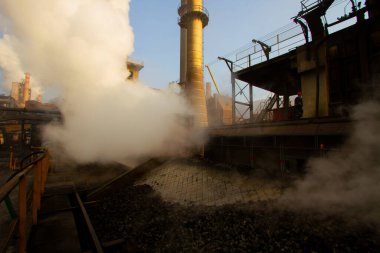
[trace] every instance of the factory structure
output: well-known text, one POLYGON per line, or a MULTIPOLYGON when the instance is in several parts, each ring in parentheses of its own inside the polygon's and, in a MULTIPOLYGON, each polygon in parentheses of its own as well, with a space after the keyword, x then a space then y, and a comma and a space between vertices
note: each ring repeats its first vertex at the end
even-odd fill
POLYGON ((32 91, 30 87, 30 73, 25 73, 25 79, 21 80, 23 81, 19 83, 18 82, 14 82, 12 83, 11 96, 16 102, 19 108, 20 107, 25 107, 26 103, 30 100, 32 91))
POLYGON ((10 95, 0 95, 0 107, 5 108, 24 108, 27 102, 30 101, 32 91, 30 87, 30 73, 25 73, 25 78, 20 82, 13 82, 11 88, 10 95))
MULTIPOLYGON (((24 108, 38 110, 59 110, 56 106, 50 103, 43 103, 43 99, 41 94, 37 95, 35 100, 32 100, 32 89, 30 83, 31 78, 31 74, 27 72, 24 78, 19 82, 13 81, 11 88, 10 95, 0 95, 0 108, 24 108)), ((144 66, 143 62, 133 59, 128 59, 126 63, 126 68, 128 72, 127 80, 137 81, 139 78, 139 73, 144 66)))
POLYGON ((378 85, 380 73, 380 46, 379 1, 369 0, 362 4, 350 0, 351 12, 329 24, 323 17, 335 1, 331 0, 315 1, 301 0, 301 10, 293 19, 294 25, 288 29, 262 41, 253 38, 251 47, 238 52, 234 59, 218 58, 226 63, 226 69, 231 75, 231 97, 218 94, 211 96, 211 85, 207 84, 205 93, 203 78, 203 56, 202 52, 203 38, 203 28, 208 24, 209 16, 201 0, 182 0, 178 12, 181 31, 180 70, 180 83, 186 97, 195 110, 195 121, 197 126, 204 127, 209 126, 208 131, 210 140, 206 147, 205 156, 211 160, 254 168, 263 166, 275 168, 285 171, 301 169, 309 157, 335 149, 342 144, 353 128, 353 124, 349 109, 364 99, 373 99, 378 85), (253 86, 269 91, 272 95, 258 106, 254 107, 253 86), (348 20, 355 20, 355 24, 331 34, 328 30, 348 20), (298 106, 296 99, 303 102, 298 106))
MULTIPOLYGON (((351 108, 365 100, 380 100, 376 95, 380 87, 380 0, 347 1, 351 8, 351 12, 329 24, 323 17, 334 4, 334 0, 301 0, 301 9, 293 19, 294 24, 265 39, 252 38, 249 46, 236 53, 232 58, 219 57, 230 76, 231 96, 222 95, 214 81, 218 94, 211 94, 211 83, 204 83, 203 30, 209 23, 209 14, 201 0, 180 0, 178 23, 180 28, 180 78, 181 94, 195 111, 187 127, 198 129, 208 137, 201 152, 205 159, 198 159, 199 149, 193 149, 195 154, 192 158, 174 157, 145 157, 131 168, 120 163, 74 165, 72 171, 70 161, 58 161, 43 147, 39 127, 52 122, 59 123, 65 121, 59 111, 39 110, 31 107, 30 73, 19 83, 13 83, 10 96, 0 96, 0 152, 14 174, 0 186, 0 201, 4 202, 10 218, 7 231, 0 235, 0 252, 6 252, 9 248, 24 252, 94 252, 199 251, 216 252, 220 251, 265 252, 295 251, 330 252, 361 249, 366 252, 377 252, 380 247, 374 238, 373 225, 356 228, 352 220, 346 224, 342 213, 324 218, 321 209, 317 213, 303 210, 299 212, 271 205, 273 199, 279 198, 291 184, 278 183, 280 178, 294 180, 286 174, 302 176, 309 158, 324 157, 327 153, 338 150, 353 132, 355 125, 351 108), (269 91, 271 96, 257 104, 254 100, 254 87, 269 91), (355 20, 352 25, 330 34, 328 30, 348 20, 355 20), (257 177, 249 172, 258 169, 265 169, 265 179, 257 177), (214 222, 220 225, 210 230, 208 226, 214 222), (12 201, 19 204, 15 210, 12 201), (19 162, 15 163, 17 151, 19 162)), ((129 58, 125 64, 128 70, 127 80, 137 80, 144 63, 129 58)), ((112 122, 107 122, 112 132, 112 122)))
POLYGON ((21 82, 12 82, 11 90, 9 95, 0 95, 0 108, 19 108, 36 109, 57 110, 57 107, 51 104, 42 104, 42 95, 40 94, 36 96, 36 100, 32 100, 32 89, 30 83, 31 78, 31 74, 27 72, 21 82))

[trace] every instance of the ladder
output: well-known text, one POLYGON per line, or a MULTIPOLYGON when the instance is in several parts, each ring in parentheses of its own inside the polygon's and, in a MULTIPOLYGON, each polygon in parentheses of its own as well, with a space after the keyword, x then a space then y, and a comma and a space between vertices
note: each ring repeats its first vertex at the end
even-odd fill
POLYGON ((256 116, 256 121, 260 122, 265 120, 263 119, 265 119, 267 115, 273 107, 274 106, 276 102, 278 97, 275 95, 269 97, 268 98, 264 103, 264 104, 260 109, 259 107, 260 113, 259 111, 257 118, 256 116))

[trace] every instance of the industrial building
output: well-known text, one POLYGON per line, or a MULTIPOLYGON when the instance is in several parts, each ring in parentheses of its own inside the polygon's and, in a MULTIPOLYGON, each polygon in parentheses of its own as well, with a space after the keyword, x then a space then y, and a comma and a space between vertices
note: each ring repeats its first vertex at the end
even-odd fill
POLYGON ((217 161, 252 167, 270 167, 284 171, 301 169, 309 157, 318 155, 321 148, 329 150, 337 149, 353 128, 349 108, 362 100, 373 99, 379 86, 379 60, 380 32, 378 10, 378 1, 366 1, 365 5, 360 7, 352 3, 352 13, 331 24, 324 24, 321 19, 334 1, 326 0, 324 1, 302 1, 302 9, 294 19, 295 26, 264 41, 252 40, 252 51, 239 53, 235 61, 225 59, 231 73, 233 125, 213 128, 209 129, 211 140, 206 149, 206 157, 217 161), (273 93, 259 113, 254 116, 252 86, 258 87, 273 93), (295 107, 290 98, 296 96, 298 92, 302 92, 303 106, 303 117, 295 117, 295 107), (329 35, 327 29, 352 18, 356 20, 356 24, 329 35), (248 101, 241 102, 236 99, 238 93, 242 92, 235 83, 242 80, 246 85, 248 101), (248 118, 243 124, 238 124, 237 105, 246 105, 248 118), (364 16, 368 10, 368 19, 364 16), (301 40, 301 44, 293 42, 301 40))
POLYGON ((4 95, 0 95, 0 107, 9 108, 15 108, 17 104, 15 99, 13 97, 4 95))
POLYGON ((19 108, 25 107, 26 102, 30 100, 31 96, 30 79, 30 73, 25 73, 25 79, 23 79, 20 83, 18 82, 13 82, 12 84, 11 93, 11 97, 16 101, 17 105, 17 107, 21 107, 19 108))
MULTIPOLYGON (((356 126, 350 108, 365 99, 379 101, 375 94, 380 85, 380 1, 368 0, 361 4, 351 0, 351 13, 330 24, 321 19, 335 0, 301 0, 301 9, 293 19, 294 25, 264 40, 253 39, 249 48, 237 53, 234 59, 218 58, 226 64, 231 80, 232 96, 211 93, 211 83, 204 85, 203 66, 203 28, 207 26, 210 18, 202 0, 181 0, 178 9, 180 33, 180 77, 181 93, 195 112, 186 129, 199 130, 206 135, 207 142, 204 147, 204 157, 199 158, 199 151, 190 157, 144 157, 133 169, 120 163, 104 164, 73 164, 68 161, 60 161, 41 146, 41 137, 35 127, 51 122, 64 122, 58 111, 1 108, 0 112, 3 133, 0 137, 0 145, 19 142, 20 157, 16 167, 14 150, 9 151, 9 168, 17 171, 0 185, 0 201, 6 205, 1 217, 10 216, 5 233, 0 233, 0 253, 15 249, 22 252, 292 252, 378 252, 380 248, 378 226, 365 216, 364 222, 354 215, 343 215, 343 211, 305 209, 295 210, 275 201, 288 189, 293 189, 294 177, 303 177, 307 160, 314 157, 325 157, 329 152, 338 151, 356 126), (253 86, 269 91, 272 95, 255 110, 253 95, 253 86), (349 19, 357 20, 354 24, 330 35, 328 29, 349 19), (20 135, 6 135, 6 130, 20 135), (18 204, 15 210, 13 202, 18 204)), ((15 85, 12 95, 16 103, 27 105, 30 97, 29 86, 30 74, 23 83, 15 85)), ((129 59, 126 64, 130 74, 128 79, 137 80, 144 63, 129 59)), ((14 101, 4 97, 1 103, 10 104, 14 101)), ((365 193, 370 195, 373 190, 369 188, 365 193)))

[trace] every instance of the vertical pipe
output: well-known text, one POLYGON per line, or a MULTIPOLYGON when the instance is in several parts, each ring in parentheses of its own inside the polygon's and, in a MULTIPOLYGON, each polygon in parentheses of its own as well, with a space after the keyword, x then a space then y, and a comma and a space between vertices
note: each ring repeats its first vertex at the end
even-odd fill
MULTIPOLYGON (((186 81, 187 60, 187 31, 186 27, 182 25, 181 27, 180 36, 180 82, 179 82, 182 88, 184 88, 186 81)), ((186 6, 187 4, 187 0, 181 0, 181 4, 182 6, 186 6)))
POLYGON ((249 90, 250 102, 249 100, 250 108, 250 122, 253 122, 253 87, 250 83, 249 86, 249 90))
POLYGON ((235 85, 236 85, 235 78, 233 71, 231 69, 231 77, 232 93, 232 124, 235 124, 236 122, 236 99, 235 88, 236 90, 235 85))
POLYGON ((186 55, 187 47, 187 29, 185 28, 181 28, 181 36, 180 55, 180 84, 181 86, 185 84, 186 83, 186 79, 187 61, 187 53, 186 55))
MULTIPOLYGON (((202 18, 196 15, 192 15, 187 21, 187 64, 186 81, 185 92, 189 102, 193 107, 195 111, 195 116, 194 127, 208 127, 208 121, 205 97, 203 75, 203 23, 202 18)), ((188 7, 194 12, 198 12, 203 9, 203 0, 188 0, 188 7)))

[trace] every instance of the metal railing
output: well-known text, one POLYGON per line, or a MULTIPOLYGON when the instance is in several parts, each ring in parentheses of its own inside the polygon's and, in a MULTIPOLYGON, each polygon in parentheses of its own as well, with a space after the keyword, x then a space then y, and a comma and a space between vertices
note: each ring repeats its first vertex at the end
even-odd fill
POLYGON ((18 214, 11 214, 12 218, 11 224, 5 241, 0 242, 0 252, 5 252, 10 241, 16 232, 18 226, 18 252, 26 252, 27 240, 27 228, 30 221, 28 223, 28 212, 31 208, 32 218, 32 224, 37 224, 37 213, 40 208, 41 202, 41 195, 44 191, 49 167, 49 155, 46 151, 40 154, 33 162, 31 162, 10 178, 5 184, 0 187, 0 203, 4 201, 7 205, 11 204, 9 196, 14 189, 18 186, 18 214), (27 189, 27 176, 33 171, 33 185, 31 193, 32 198, 32 202, 30 206, 28 206, 27 189))
POLYGON ((180 5, 178 8, 178 13, 181 17, 186 14, 192 12, 200 12, 206 14, 207 17, 209 17, 209 13, 207 9, 201 5, 192 5, 186 4, 184 5, 180 5))
MULTIPOLYGON (((268 58, 271 59, 279 56, 289 52, 297 47, 302 45, 306 43, 305 36, 300 25, 294 24, 285 30, 278 33, 262 40, 259 40, 269 46, 271 50, 268 58)), ((238 71, 252 66, 263 62, 267 60, 265 53, 262 47, 259 43, 252 43, 252 44, 236 53, 234 61, 234 71, 238 71)))
POLYGON ((306 12, 310 10, 311 9, 315 8, 317 6, 322 3, 322 0, 304 0, 302 1, 301 2, 301 6, 302 12, 306 12))
POLYGON ((192 5, 186 4, 184 5, 180 5, 178 8, 178 13, 180 17, 178 19, 178 24, 183 25, 188 14, 192 14, 191 13, 200 15, 203 21, 203 26, 205 26, 208 24, 209 18, 209 13, 207 9, 201 5, 192 5))

